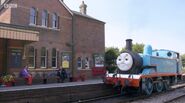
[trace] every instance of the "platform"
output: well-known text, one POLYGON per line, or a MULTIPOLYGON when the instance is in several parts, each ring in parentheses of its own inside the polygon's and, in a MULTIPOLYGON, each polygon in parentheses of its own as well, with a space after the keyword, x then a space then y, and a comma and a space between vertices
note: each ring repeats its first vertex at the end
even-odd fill
POLYGON ((0 87, 0 92, 16 91, 28 90, 39 89, 56 88, 60 87, 64 87, 79 86, 86 85, 99 84, 103 83, 101 79, 97 80, 88 80, 81 82, 83 81, 78 82, 74 82, 62 83, 45 84, 35 85, 25 86, 21 86, 7 87, 0 87))
POLYGON ((0 103, 68 103, 80 100, 97 97, 108 95, 112 94, 112 88, 109 86, 105 85, 102 81, 103 80, 87 80, 83 82, 75 82, 63 83, 45 84, 40 85, 24 86, 6 87, 1 87, 0 90, 0 103))

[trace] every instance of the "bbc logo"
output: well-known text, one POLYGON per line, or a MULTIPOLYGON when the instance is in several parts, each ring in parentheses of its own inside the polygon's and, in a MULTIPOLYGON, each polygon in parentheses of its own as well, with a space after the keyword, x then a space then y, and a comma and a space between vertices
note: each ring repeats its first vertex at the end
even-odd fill
POLYGON ((4 8, 17 8, 19 6, 16 4, 4 4, 4 8))

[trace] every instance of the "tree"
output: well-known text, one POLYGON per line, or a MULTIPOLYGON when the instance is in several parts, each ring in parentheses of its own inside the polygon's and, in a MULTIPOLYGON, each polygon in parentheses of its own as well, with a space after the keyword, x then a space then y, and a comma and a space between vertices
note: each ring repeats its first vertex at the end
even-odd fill
POLYGON ((115 65, 115 62, 119 54, 119 49, 114 47, 108 47, 110 48, 106 48, 105 57, 105 62, 107 66, 115 65))
POLYGON ((144 44, 141 44, 138 43, 134 44, 132 48, 134 52, 139 53, 143 53, 144 44))
POLYGON ((115 71, 117 67, 116 64, 116 60, 119 54, 119 49, 118 48, 110 47, 111 48, 106 48, 105 56, 105 60, 106 68, 110 73, 111 71, 111 73, 115 71))
MULTIPOLYGON (((142 53, 143 52, 144 44, 135 43, 137 44, 133 44, 132 48, 133 52, 140 53, 142 53)), ((125 51, 126 49, 124 48, 126 47, 122 48, 121 52, 125 51)))
POLYGON ((182 56, 181 54, 182 64, 184 68, 185 66, 185 54, 183 54, 182 56))

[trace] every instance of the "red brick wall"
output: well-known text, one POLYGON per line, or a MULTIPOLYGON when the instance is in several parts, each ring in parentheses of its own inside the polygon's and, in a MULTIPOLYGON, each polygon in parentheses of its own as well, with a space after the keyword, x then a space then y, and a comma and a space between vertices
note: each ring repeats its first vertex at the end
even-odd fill
MULTIPOLYGON (((51 0, 12 0, 11 4, 12 3, 14 3, 18 4, 18 8, 13 8, 12 11, 12 16, 11 23, 15 24, 28 25, 29 23, 29 16, 30 8, 33 7, 37 9, 38 13, 38 25, 41 25, 42 12, 43 10, 47 10, 48 11, 50 15, 50 20, 51 18, 51 14, 55 12, 60 16, 60 22, 61 20, 60 24, 63 25, 62 23, 67 21, 71 19, 71 15, 70 14, 63 6, 59 1, 60 0, 52 0, 52 3, 51 0)), ((51 20, 49 24, 50 28, 51 26, 51 20)))
MULTIPOLYGON (((104 24, 105 23, 94 20, 86 18, 80 16, 76 16, 75 29, 74 41, 75 45, 75 59, 77 62, 77 58, 80 57, 84 58, 87 57, 89 58, 90 65, 90 69, 94 68, 93 67, 93 54, 97 53, 101 53, 103 54, 105 50, 104 28, 104 24)), ((78 72, 82 72, 87 75, 85 76, 87 77, 91 77, 92 75, 92 70, 79 70, 75 69, 76 75, 77 75, 81 74, 78 72)), ((74 67, 77 67, 77 63, 75 64, 76 66, 74 67)))
POLYGON ((72 29, 72 19, 71 15, 63 6, 59 1, 59 0, 50 0, 13 0, 9 3, 14 3, 18 4, 18 8, 12 8, 11 23, 11 24, 15 24, 29 26, 29 22, 30 18, 29 16, 30 12, 30 8, 33 7, 37 9, 38 13, 38 17, 37 24, 35 28, 35 30, 37 30, 40 32, 39 37, 40 35, 40 40, 37 42, 32 43, 27 46, 33 46, 37 49, 36 68, 40 68, 40 50, 42 47, 46 47, 48 51, 48 68, 51 68, 51 54, 52 48, 56 48, 59 53, 66 51, 71 51, 71 47, 67 47, 66 44, 67 43, 71 43, 72 29), (42 12, 43 10, 47 10, 49 14, 49 24, 47 28, 45 28, 41 27, 42 20, 42 12), (57 30, 51 29, 52 25, 52 13, 57 13, 58 16, 60 16, 59 23, 59 30, 57 30))
POLYGON ((11 8, 7 9, 5 9, 0 12, 0 22, 6 23, 10 23, 11 21, 11 8))

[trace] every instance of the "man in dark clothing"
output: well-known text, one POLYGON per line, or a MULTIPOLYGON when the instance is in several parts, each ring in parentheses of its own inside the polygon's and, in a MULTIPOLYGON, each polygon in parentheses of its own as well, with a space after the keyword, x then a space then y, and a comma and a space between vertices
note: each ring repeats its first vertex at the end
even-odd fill
POLYGON ((59 69, 57 72, 57 76, 58 76, 60 80, 58 80, 58 82, 62 82, 62 84, 67 77, 67 74, 65 69, 59 69))

